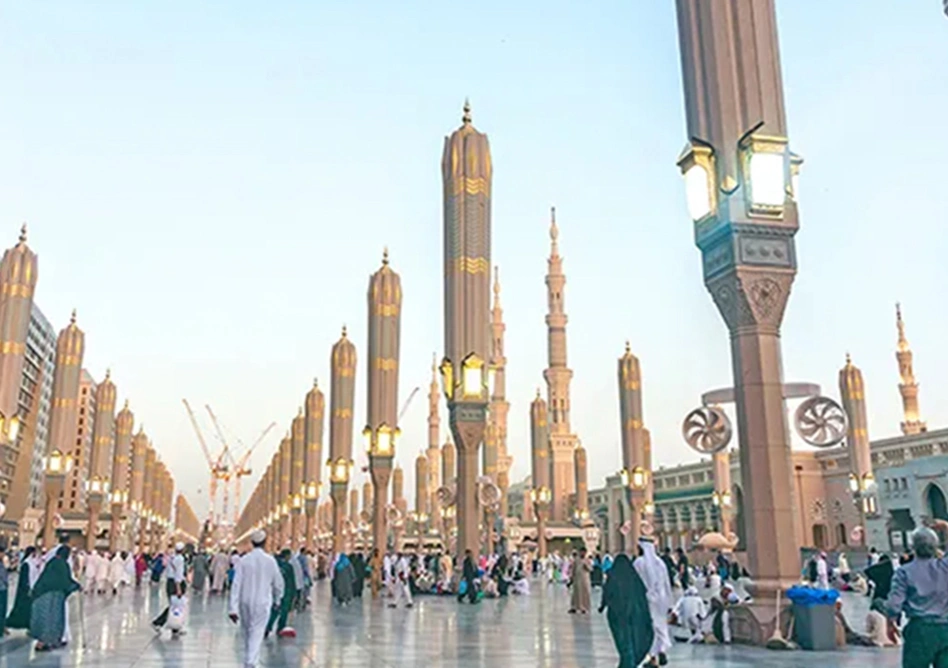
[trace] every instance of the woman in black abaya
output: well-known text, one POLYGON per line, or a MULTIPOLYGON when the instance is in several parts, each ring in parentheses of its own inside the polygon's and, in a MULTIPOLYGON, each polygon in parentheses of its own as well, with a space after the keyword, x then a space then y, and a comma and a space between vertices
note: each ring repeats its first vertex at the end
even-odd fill
POLYGON ((652 644, 653 636, 653 628, 646 595, 646 587, 626 554, 620 554, 616 558, 605 582, 599 611, 607 610, 607 619, 620 659, 619 668, 636 668, 645 658, 652 644))

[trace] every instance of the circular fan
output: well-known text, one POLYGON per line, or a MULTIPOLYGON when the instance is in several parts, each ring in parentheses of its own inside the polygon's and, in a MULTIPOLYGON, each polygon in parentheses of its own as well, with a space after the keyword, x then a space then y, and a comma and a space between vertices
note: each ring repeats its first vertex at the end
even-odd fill
POLYGON ((795 414, 795 423, 797 431, 802 439, 809 444, 817 447, 826 448, 837 445, 846 437, 848 421, 844 409, 832 399, 822 396, 814 396, 807 399, 799 405, 795 414))
POLYGON ((682 433, 685 441, 693 449, 702 454, 713 454, 721 451, 726 448, 732 438, 732 427, 730 421, 724 411, 717 407, 706 407, 702 406, 692 411, 685 417, 682 427, 682 433))

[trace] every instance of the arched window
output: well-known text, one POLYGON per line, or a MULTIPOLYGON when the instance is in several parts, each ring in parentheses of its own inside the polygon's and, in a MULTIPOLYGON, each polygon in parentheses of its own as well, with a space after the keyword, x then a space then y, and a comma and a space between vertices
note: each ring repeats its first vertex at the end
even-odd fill
POLYGON ((814 524, 812 527, 813 543, 815 548, 821 550, 827 549, 827 530, 825 524, 814 524))
POLYGON ((925 499, 928 506, 930 516, 935 519, 948 520, 948 504, 945 495, 940 488, 934 484, 930 484, 926 492, 925 499))
POLYGON ((843 546, 847 545, 847 532, 846 527, 844 523, 839 523, 836 527, 836 542, 837 546, 843 546))

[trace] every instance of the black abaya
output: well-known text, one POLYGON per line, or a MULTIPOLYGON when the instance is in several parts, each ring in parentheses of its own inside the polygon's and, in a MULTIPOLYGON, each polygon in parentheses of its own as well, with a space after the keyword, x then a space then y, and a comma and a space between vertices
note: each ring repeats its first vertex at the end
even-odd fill
POLYGON ((30 594, 29 583, 29 573, 30 565, 25 559, 19 567, 18 578, 13 607, 6 620, 6 627, 16 629, 28 629, 30 624, 31 609, 32 601, 30 594))
POLYGON ((654 633, 646 595, 646 587, 626 555, 620 553, 608 575, 603 590, 600 612, 608 608, 607 619, 620 659, 619 668, 637 668, 645 658, 651 647, 654 633))

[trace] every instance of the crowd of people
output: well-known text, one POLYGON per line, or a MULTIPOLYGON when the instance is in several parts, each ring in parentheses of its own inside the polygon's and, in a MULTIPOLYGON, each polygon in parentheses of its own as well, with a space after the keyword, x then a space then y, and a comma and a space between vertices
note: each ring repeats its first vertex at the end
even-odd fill
MULTIPOLYGON (((538 558, 534 552, 474 556, 469 550, 458 563, 450 554, 360 552, 332 554, 300 548, 266 552, 267 534, 259 530, 250 536, 250 550, 194 551, 180 543, 161 554, 75 550, 66 540, 43 554, 32 546, 13 556, 0 549, 0 604, 7 608, 8 570, 19 571, 12 606, 5 619, 0 615, 0 629, 24 629, 35 639, 37 652, 59 648, 71 641, 67 600, 76 591, 85 596, 115 596, 125 587, 155 586, 165 591, 166 605, 152 623, 157 633, 167 628, 175 638, 186 632, 188 595, 227 596, 229 617, 243 629, 245 665, 257 666, 262 642, 273 633, 282 639, 296 636, 290 619, 313 604, 314 583, 327 578, 334 604, 343 608, 366 595, 383 599, 389 608, 412 608, 419 596, 455 596, 459 602, 530 595, 531 585, 570 588, 570 614, 585 615, 593 611, 593 589, 602 588, 598 611, 605 614, 622 666, 665 665, 674 640, 696 643, 730 643, 730 610, 749 601, 750 573, 728 554, 718 553, 701 565, 693 564, 683 550, 658 552, 650 538, 640 539, 636 556, 589 553, 584 549, 538 558)), ((872 597, 865 633, 855 631, 837 607, 837 636, 839 645, 891 646, 904 643, 905 656, 948 660, 948 562, 938 551, 937 535, 924 527, 912 535, 912 551, 894 558, 871 549, 865 569, 852 569, 844 552, 831 564, 827 553, 817 553, 804 564, 801 580, 813 588, 849 590, 872 597)))

